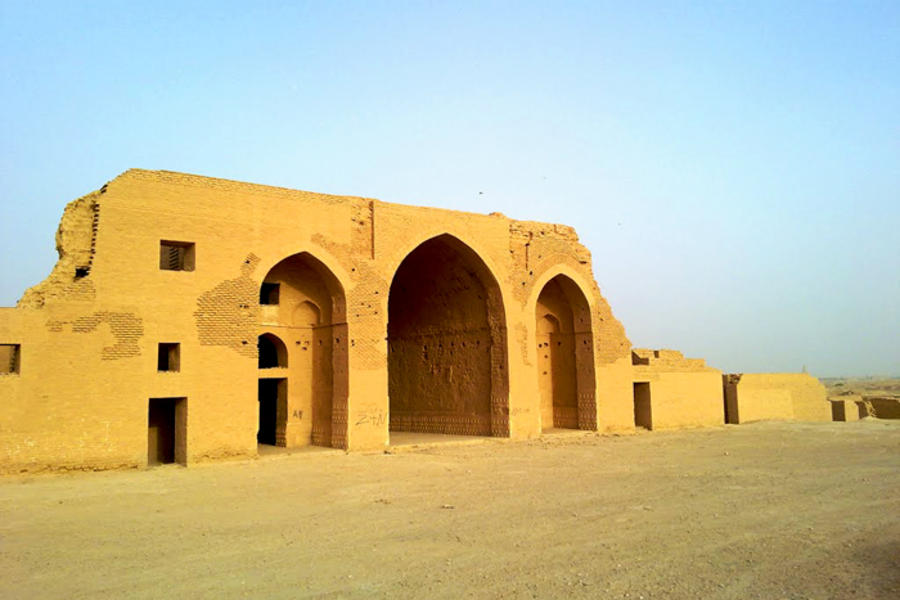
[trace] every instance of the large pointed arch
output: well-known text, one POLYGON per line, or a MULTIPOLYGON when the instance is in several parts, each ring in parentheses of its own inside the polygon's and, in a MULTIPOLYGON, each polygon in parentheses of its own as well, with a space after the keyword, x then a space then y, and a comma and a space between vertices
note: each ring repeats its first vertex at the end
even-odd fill
POLYGON ((482 258, 468 245, 450 234, 442 234, 424 241, 407 255, 399 265, 392 280, 388 302, 390 430, 448 434, 509 436, 507 335, 505 313, 500 286, 482 258))
POLYGON ((270 269, 262 282, 260 291, 261 313, 261 332, 273 333, 283 340, 287 354, 282 372, 274 374, 269 370, 260 372, 260 403, 264 394, 277 394, 285 407, 283 420, 279 420, 276 438, 276 445, 291 447, 311 444, 347 448, 348 345, 346 318, 346 300, 343 286, 331 270, 320 260, 308 252, 301 252, 282 259, 270 269))

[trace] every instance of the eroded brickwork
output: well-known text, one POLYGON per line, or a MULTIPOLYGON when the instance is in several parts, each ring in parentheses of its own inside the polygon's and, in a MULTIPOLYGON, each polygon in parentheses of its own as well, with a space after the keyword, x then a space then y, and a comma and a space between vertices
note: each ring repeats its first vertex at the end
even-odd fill
POLYGON ((259 285, 251 277, 259 262, 259 257, 251 253, 245 259, 240 268, 241 275, 237 278, 224 281, 218 284, 212 289, 202 294, 197 300, 197 308, 194 313, 199 341, 201 345, 227 347, 249 358, 257 358, 256 340, 259 318, 259 307, 258 303, 259 285))
POLYGON ((141 352, 138 343, 145 332, 141 318, 132 313, 127 313, 104 311, 100 311, 92 314, 79 317, 71 321, 51 320, 46 323, 47 330, 53 333, 63 332, 67 325, 72 333, 81 334, 95 333, 101 324, 106 324, 115 339, 115 344, 102 349, 101 360, 114 360, 139 356, 141 352))
POLYGON ((96 247, 96 239, 99 226, 99 199, 105 191, 101 190, 89 194, 70 203, 66 207, 56 234, 56 248, 59 256, 59 260, 48 278, 43 282, 27 290, 16 306, 22 308, 39 308, 52 299, 63 299, 69 301, 92 301, 96 298, 93 283, 85 279, 92 266, 96 247))
POLYGON ((103 348, 101 358, 105 360, 114 360, 139 356, 141 351, 138 343, 144 332, 143 324, 141 318, 133 314, 116 312, 102 311, 89 316, 78 318, 72 324, 72 333, 93 333, 101 323, 108 324, 116 342, 113 346, 103 348))
MULTIPOLYGON (((369 238, 370 233, 363 231, 360 252, 355 252, 353 247, 330 240, 320 234, 314 234, 312 238, 313 243, 327 250, 341 261, 349 273, 352 284, 347 295, 348 316, 357 323, 350 340, 356 368, 371 370, 383 368, 386 358, 386 347, 384 331, 387 317, 384 308, 389 290, 389 285, 376 269, 371 258, 375 253, 370 243, 365 241, 369 238)), ((361 227, 365 229, 366 225, 354 220, 354 231, 361 227)), ((371 212, 369 218, 373 218, 374 207, 371 212)), ((368 207, 375 203, 366 203, 368 207)))
POLYGON ((566 357, 555 371, 565 393, 554 420, 561 426, 609 430, 629 429, 631 409, 630 344, 593 280, 590 254, 570 227, 511 220, 498 213, 485 215, 401 206, 361 197, 340 197, 163 171, 131 170, 66 207, 57 235, 60 260, 47 280, 27 291, 16 309, 0 309, 0 342, 21 344, 22 373, 0 380, 0 429, 9 433, 0 447, 0 468, 5 471, 50 468, 137 466, 148 464, 148 441, 180 440, 177 453, 183 463, 256 454, 263 418, 276 420, 274 442, 291 446, 317 444, 349 449, 379 449, 390 443, 391 430, 527 438, 541 433, 537 299, 550 280, 564 281, 566 357), (258 345, 261 335, 276 336, 284 345, 285 365, 260 367, 258 345), (173 269, 159 262, 163 243, 191 249, 191 268, 173 269), (179 370, 158 369, 158 348, 179 347, 179 370), (155 400, 156 439, 148 428, 148 409, 155 400), (281 293, 263 299, 263 284, 281 284, 281 293), (160 399, 178 399, 175 416, 160 399))

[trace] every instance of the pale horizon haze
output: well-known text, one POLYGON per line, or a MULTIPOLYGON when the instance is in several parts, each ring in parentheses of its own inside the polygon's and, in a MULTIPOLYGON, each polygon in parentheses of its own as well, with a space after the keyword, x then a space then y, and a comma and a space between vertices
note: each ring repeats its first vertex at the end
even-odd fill
POLYGON ((809 372, 818 376, 900 375, 900 3, 894 2, 118 2, 0 2, 0 58, 2 62, 0 208, 0 306, 13 306, 25 289, 46 278, 55 262, 54 235, 65 205, 131 168, 162 169, 299 189, 570 224, 592 253, 595 277, 634 347, 674 348, 728 372, 809 372))

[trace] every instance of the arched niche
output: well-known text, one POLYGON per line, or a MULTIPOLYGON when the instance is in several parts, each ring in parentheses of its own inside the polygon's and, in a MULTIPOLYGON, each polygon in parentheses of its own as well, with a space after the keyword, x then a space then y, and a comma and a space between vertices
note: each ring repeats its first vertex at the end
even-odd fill
POLYGON ((444 234, 423 242, 404 258, 393 277, 388 302, 390 430, 465 435, 509 436, 507 338, 503 300, 496 279, 476 252, 457 238, 444 234))
POLYGON ((288 366, 287 357, 287 350, 283 341, 276 335, 270 333, 266 333, 258 336, 258 368, 262 369, 273 368, 282 368, 288 366))
POLYGON ((285 398, 284 418, 277 425, 277 445, 292 447, 312 444, 345 448, 347 438, 346 423, 348 386, 346 318, 346 301, 343 287, 326 265, 305 251, 283 259, 271 268, 261 284, 260 297, 268 305, 261 327, 276 332, 286 346, 287 361, 282 393, 285 398))
POLYGON ((574 281, 565 275, 559 274, 548 281, 541 290, 535 306, 535 329, 537 349, 537 373, 542 429, 559 428, 582 429, 593 429, 596 418, 595 382, 592 327, 590 307, 585 295, 574 281))
POLYGON ((305 300, 300 302, 294 307, 291 320, 297 326, 318 327, 321 323, 321 311, 316 304, 309 300, 305 300))

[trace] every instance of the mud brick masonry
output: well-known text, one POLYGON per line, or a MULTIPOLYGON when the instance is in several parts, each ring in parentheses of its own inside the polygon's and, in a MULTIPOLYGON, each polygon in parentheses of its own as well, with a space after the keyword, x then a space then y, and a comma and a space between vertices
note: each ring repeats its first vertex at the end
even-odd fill
POLYGON ((590 254, 569 226, 512 220, 499 213, 484 215, 398 205, 365 198, 332 196, 163 171, 129 170, 98 190, 68 204, 57 232, 58 263, 45 281, 26 291, 15 308, 0 308, 0 473, 53 469, 99 469, 256 456, 259 443, 291 447, 313 444, 351 450, 384 449, 395 431, 531 438, 552 427, 607 431, 723 424, 727 410, 735 422, 766 417, 765 406, 772 405, 775 417, 831 420, 831 409, 817 380, 797 374, 791 383, 814 390, 795 401, 783 386, 765 402, 754 387, 753 408, 740 409, 743 380, 724 381, 732 392, 726 405, 721 372, 671 351, 633 350, 593 279, 590 254))

